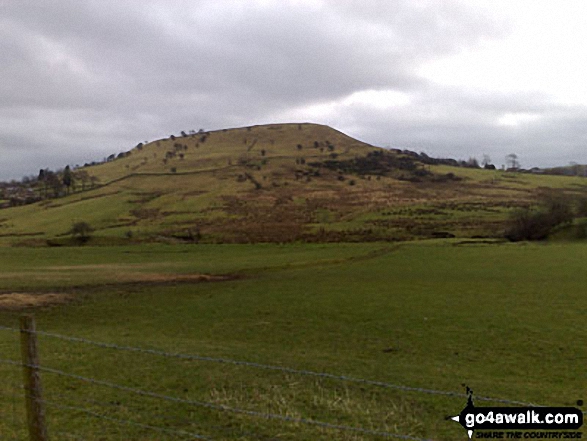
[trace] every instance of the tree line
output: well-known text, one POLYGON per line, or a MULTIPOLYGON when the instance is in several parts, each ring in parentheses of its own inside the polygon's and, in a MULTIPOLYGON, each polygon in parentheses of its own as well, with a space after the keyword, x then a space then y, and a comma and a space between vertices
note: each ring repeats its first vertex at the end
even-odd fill
POLYGON ((84 191, 88 189, 95 188, 99 183, 99 179, 95 176, 90 175, 85 169, 73 169, 68 165, 63 169, 54 171, 48 168, 40 169, 37 175, 23 177, 20 181, 15 181, 0 183, 0 198, 5 201, 1 206, 14 206, 23 205, 36 202, 47 199, 62 197, 77 191, 84 191))

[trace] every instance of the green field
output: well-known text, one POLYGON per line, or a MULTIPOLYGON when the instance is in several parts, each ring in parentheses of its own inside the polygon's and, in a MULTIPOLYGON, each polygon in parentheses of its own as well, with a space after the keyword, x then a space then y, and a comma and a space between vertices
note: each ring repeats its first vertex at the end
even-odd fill
MULTIPOLYGON (((478 395, 555 406, 572 406, 585 397, 587 350, 586 244, 490 244, 450 241, 430 241, 400 244, 226 245, 30 248, 0 248, 0 285, 3 293, 19 293, 27 301, 51 293, 64 303, 34 309, 39 330, 97 341, 184 354, 194 354, 345 375, 399 385, 463 393, 465 383, 478 395), (201 274, 229 276, 223 281, 195 281, 201 274)), ((41 365, 62 371, 173 397, 260 412, 438 440, 467 439, 461 427, 443 418, 462 410, 466 398, 397 390, 383 387, 212 362, 179 359, 98 347, 39 335, 41 365)), ((42 376, 51 439, 116 440, 193 439, 111 421, 117 419, 203 435, 216 440, 371 440, 379 436, 322 428, 298 422, 286 422, 157 399, 45 372, 42 376), (100 418, 71 408, 82 408, 111 419, 100 418)), ((20 368, 0 363, 0 438, 25 440, 20 368)), ((18 333, 0 330, 0 358, 19 360, 18 333)), ((17 327, 21 312, 13 302, 4 304, 0 317, 1 326, 17 327)))
POLYGON ((45 200, 0 210, 0 246, 59 246, 73 243, 70 233, 75 222, 87 222, 93 230, 91 245, 126 245, 148 242, 171 243, 284 243, 393 242, 436 237, 487 238, 503 237, 509 214, 516 208, 535 205, 546 196, 572 201, 586 198, 585 177, 551 176, 425 164, 402 152, 385 150, 359 141, 329 127, 315 124, 273 124, 269 125, 222 130, 154 141, 124 153, 119 159, 74 170, 80 176, 75 187, 55 198, 44 182, 36 182, 31 189, 36 195, 44 195, 45 200))

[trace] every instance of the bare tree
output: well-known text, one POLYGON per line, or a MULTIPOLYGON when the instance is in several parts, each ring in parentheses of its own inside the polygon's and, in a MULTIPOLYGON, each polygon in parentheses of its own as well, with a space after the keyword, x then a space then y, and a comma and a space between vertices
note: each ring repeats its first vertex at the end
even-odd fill
POLYGON ((520 168, 520 164, 518 160, 518 156, 514 153, 513 153, 506 155, 506 160, 507 168, 516 170, 520 168))
POLYGON ((90 176, 86 170, 78 170, 74 172, 74 178, 82 183, 82 191, 85 191, 86 185, 90 180, 90 176))

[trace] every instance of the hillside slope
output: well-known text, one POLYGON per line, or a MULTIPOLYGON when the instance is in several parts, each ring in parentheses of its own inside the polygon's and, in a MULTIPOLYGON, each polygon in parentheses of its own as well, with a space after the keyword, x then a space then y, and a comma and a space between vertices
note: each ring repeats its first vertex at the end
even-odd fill
POLYGON ((154 240, 204 242, 245 242, 401 240, 449 235, 464 237, 500 235, 508 212, 512 207, 530 205, 540 193, 556 187, 570 193, 584 192, 584 179, 573 177, 521 175, 492 170, 470 169, 426 165, 399 150, 389 151, 363 143, 329 127, 313 124, 278 124, 214 131, 167 138, 141 145, 109 162, 82 168, 99 183, 82 191, 79 182, 75 192, 67 196, 0 211, 0 244, 25 244, 67 243, 73 222, 86 221, 95 229, 94 243, 154 240))

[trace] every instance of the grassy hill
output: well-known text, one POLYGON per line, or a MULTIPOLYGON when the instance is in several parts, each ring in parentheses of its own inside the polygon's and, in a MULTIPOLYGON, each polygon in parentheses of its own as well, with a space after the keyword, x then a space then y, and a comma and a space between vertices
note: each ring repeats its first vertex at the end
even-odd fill
POLYGON ((452 235, 463 237, 501 235, 508 212, 514 207, 531 205, 541 193, 557 190, 570 194, 585 192, 585 180, 579 177, 533 175, 425 164, 412 155, 396 150, 389 151, 363 143, 329 127, 315 124, 277 124, 214 131, 167 138, 141 145, 108 162, 81 168, 94 178, 95 185, 78 182, 75 192, 65 197, 45 200, 34 204, 0 210, 0 244, 25 244, 66 243, 73 222, 84 221, 94 228, 93 243, 118 243, 150 240, 201 242, 249 242, 401 240, 452 235))

